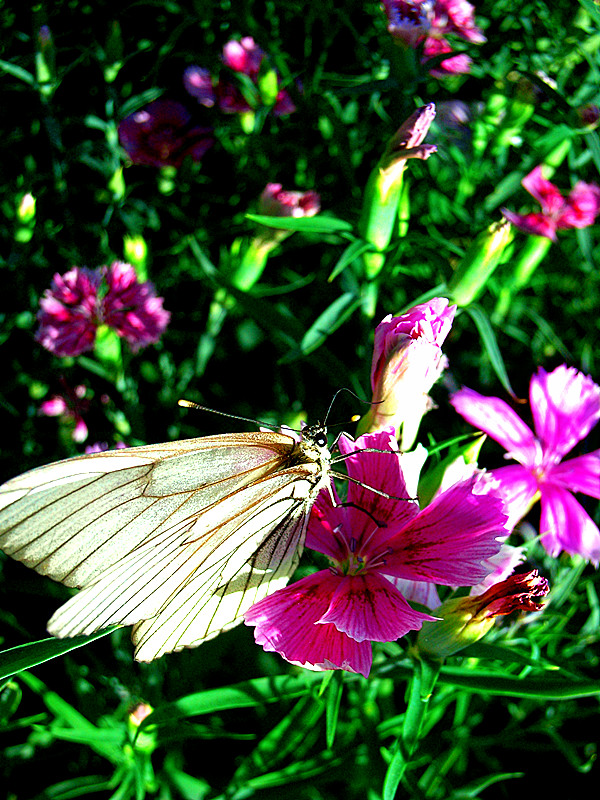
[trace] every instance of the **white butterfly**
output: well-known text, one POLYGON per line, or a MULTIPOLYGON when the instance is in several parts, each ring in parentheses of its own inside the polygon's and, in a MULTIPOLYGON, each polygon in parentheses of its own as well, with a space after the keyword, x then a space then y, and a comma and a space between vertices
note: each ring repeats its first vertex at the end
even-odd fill
POLYGON ((321 488, 331 487, 332 471, 325 426, 305 427, 300 442, 285 433, 263 432, 220 435, 75 457, 32 470, 0 486, 0 549, 36 571, 81 591, 60 607, 48 622, 48 631, 59 638, 94 632, 113 624, 132 625, 136 660, 149 661, 169 652, 195 646, 240 623, 246 608, 286 584, 300 558, 311 508, 321 488))

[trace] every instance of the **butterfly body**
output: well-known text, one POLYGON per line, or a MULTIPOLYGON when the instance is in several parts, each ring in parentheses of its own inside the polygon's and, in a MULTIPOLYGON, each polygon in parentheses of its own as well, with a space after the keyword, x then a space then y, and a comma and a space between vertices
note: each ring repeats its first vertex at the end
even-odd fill
POLYGON ((0 487, 0 549, 43 575, 82 590, 61 607, 49 621, 48 632, 60 637, 91 633, 114 624, 135 626, 132 635, 138 660, 150 660, 171 651, 197 645, 242 621, 243 612, 253 603, 284 585, 297 565, 302 549, 310 510, 319 490, 331 484, 330 458, 324 426, 305 428, 299 442, 285 433, 263 432, 221 435, 75 457, 26 472, 0 487))

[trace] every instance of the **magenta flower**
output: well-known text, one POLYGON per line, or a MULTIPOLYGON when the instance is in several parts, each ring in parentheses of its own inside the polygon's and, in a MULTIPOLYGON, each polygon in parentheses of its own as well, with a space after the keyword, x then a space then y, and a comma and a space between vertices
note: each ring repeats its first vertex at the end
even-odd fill
POLYGON ((506 497, 510 528, 523 518, 537 499, 541 499, 540 531, 542 544, 553 557, 563 550, 571 554, 579 554, 597 565, 600 558, 600 530, 573 496, 572 492, 580 492, 600 499, 600 450, 563 461, 564 456, 587 435, 600 418, 600 387, 582 373, 562 365, 549 374, 541 368, 530 382, 530 404, 534 420, 535 434, 504 401, 496 397, 485 397, 465 387, 451 396, 451 404, 466 420, 486 433, 508 451, 506 457, 519 461, 518 465, 504 467, 491 471, 506 497))
POLYGON ((343 436, 338 444, 343 454, 354 453, 346 461, 350 477, 394 496, 387 499, 357 484, 349 483, 347 505, 341 505, 334 489, 335 506, 327 490, 320 493, 315 504, 307 533, 306 545, 328 557, 331 568, 314 573, 256 603, 245 613, 245 623, 256 627, 255 639, 265 650, 278 652, 288 661, 316 669, 343 669, 368 675, 372 658, 370 642, 396 640, 433 617, 412 609, 394 583, 397 578, 449 585, 471 585, 481 581, 490 569, 481 562, 500 550, 499 536, 506 535, 501 499, 490 494, 483 478, 477 474, 440 494, 427 508, 420 510, 406 484, 416 484, 416 474, 404 477, 394 435, 389 431, 361 436, 356 442, 343 436), (365 447, 388 451, 383 453, 359 452, 365 447))
POLYGON ((447 298, 435 298, 425 303, 414 307, 398 317, 386 316, 376 328, 371 373, 372 405, 370 410, 360 423, 360 431, 378 431, 392 424, 398 431, 402 426, 403 450, 408 449, 414 440, 422 417, 433 405, 428 393, 447 365, 447 360, 442 352, 441 347, 451 328, 457 306, 449 306, 447 298))
MULTIPOLYGON (((453 48, 446 40, 446 36, 457 36, 469 42, 479 44, 487 41, 482 32, 475 24, 473 6, 465 0, 383 0, 383 6, 388 18, 388 30, 393 38, 410 48, 423 47, 423 63, 435 56, 453 52, 453 48)), ((471 59, 463 54, 457 54, 445 60, 429 71, 435 78, 450 74, 465 73, 470 71, 471 59)))
MULTIPOLYGON (((232 81, 230 77, 223 73, 214 81, 209 71, 199 66, 188 67, 184 73, 184 85, 187 91, 203 105, 210 107, 216 105, 224 113, 248 113, 264 101, 260 94, 260 74, 268 55, 256 44, 253 38, 248 36, 239 41, 231 40, 224 45, 222 59, 225 66, 234 73, 246 76, 256 88, 256 104, 251 104, 248 98, 241 90, 238 84, 232 81)), ((277 84, 276 97, 268 99, 268 104, 273 106, 273 113, 277 116, 290 115, 296 108, 288 92, 279 85, 281 77, 275 72, 277 84)))
POLYGON ((168 99, 159 99, 125 118, 119 125, 118 132, 120 143, 134 164, 158 167, 169 166, 180 167, 187 155, 194 161, 200 161, 214 143, 211 128, 193 126, 190 114, 182 104, 168 99))
POLYGON ((35 339, 56 356, 76 356, 93 349, 97 330, 100 325, 106 324, 127 340, 133 352, 160 339, 170 319, 170 313, 163 308, 163 299, 156 296, 150 282, 139 283, 132 265, 115 262, 109 266, 104 266, 93 270, 75 267, 63 275, 55 274, 51 287, 40 301, 40 310, 37 317, 39 326, 35 339))
POLYGON ((502 212, 507 219, 518 228, 526 233, 546 237, 556 241, 556 233, 557 229, 583 228, 592 224, 600 212, 600 187, 595 184, 587 184, 581 181, 576 184, 567 197, 563 196, 557 187, 543 177, 542 166, 537 166, 522 181, 523 186, 540 204, 543 211, 521 215, 503 208, 502 212))
POLYGON ((93 349, 96 333, 96 309, 98 301, 98 291, 102 277, 98 270, 75 267, 63 275, 55 274, 50 289, 46 291, 40 302, 40 311, 37 316, 40 325, 35 338, 44 347, 58 356, 72 356, 93 349))
POLYGON ((320 195, 313 191, 304 192, 283 190, 282 185, 275 183, 268 183, 259 198, 259 214, 272 216, 305 217, 312 217, 320 211, 320 195))
POLYGON ((89 401, 86 397, 87 389, 86 385, 79 385, 73 388, 63 381, 64 395, 54 395, 40 405, 38 413, 43 416, 58 417, 71 428, 71 438, 78 443, 84 442, 88 436, 88 428, 82 416, 89 410, 89 401))

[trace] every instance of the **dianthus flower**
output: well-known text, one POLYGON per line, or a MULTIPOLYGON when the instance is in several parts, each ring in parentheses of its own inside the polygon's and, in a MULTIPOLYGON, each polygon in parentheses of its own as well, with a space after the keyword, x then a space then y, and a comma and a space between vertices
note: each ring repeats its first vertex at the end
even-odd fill
POLYGON ((544 178, 541 166, 536 166, 522 181, 523 187, 541 204, 542 212, 520 214, 501 208, 502 212, 507 220, 526 233, 546 237, 556 241, 556 231, 560 229, 583 228, 591 225, 600 212, 600 187, 594 183, 589 184, 579 181, 565 198, 554 184, 544 178))
POLYGON ((56 356, 76 356, 93 349, 98 326, 105 324, 114 329, 121 337, 125 338, 134 352, 143 347, 159 340, 170 319, 170 313, 163 308, 163 299, 156 296, 152 284, 148 282, 138 283, 133 266, 120 262, 116 262, 93 270, 85 268, 74 267, 63 275, 55 274, 50 288, 41 300, 38 315, 39 328, 35 339, 56 356))
MULTIPOLYGON (((187 68, 184 73, 184 85, 187 91, 203 105, 209 107, 216 105, 223 113, 245 113, 255 110, 238 86, 226 75, 222 73, 214 86, 210 71, 195 65, 187 68)), ((246 36, 239 41, 232 40, 226 43, 223 49, 222 61, 226 67, 234 73, 245 76, 256 86, 258 100, 260 72, 267 56, 252 37, 246 36)), ((288 92, 279 86, 280 76, 275 72, 276 86, 276 96, 272 98, 273 112, 277 117, 293 113, 296 108, 288 92)))
POLYGON ((347 504, 325 490, 316 498, 307 533, 306 545, 328 557, 331 568, 310 575, 256 603, 245 614, 245 623, 255 626, 255 639, 265 650, 277 652, 287 660, 314 669, 343 669, 368 676, 372 658, 370 642, 396 640, 434 617, 412 609, 395 584, 396 578, 450 585, 471 585, 481 581, 490 569, 482 561, 498 552, 501 544, 497 537, 506 535, 502 500, 490 493, 485 480, 478 474, 447 489, 422 511, 411 496, 417 481, 417 474, 404 476, 401 463, 410 464, 410 458, 399 454, 392 431, 365 435, 354 441, 342 435, 339 442, 340 453, 347 455, 348 477, 365 485, 349 482, 347 504), (369 490, 369 486, 394 496, 387 498, 369 490), (373 448, 387 452, 359 452, 365 448, 373 448))
MULTIPOLYGON (((452 47, 446 40, 446 35, 457 36, 469 42, 479 44, 487 41, 482 32, 475 24, 473 6, 465 0, 383 0, 383 6, 388 18, 388 30, 393 37, 407 47, 414 48, 423 45, 423 63, 435 56, 452 53, 452 47)), ((462 53, 443 60, 429 72, 437 78, 445 75, 470 72, 471 59, 462 53)))
POLYGON ((530 404, 534 422, 535 434, 506 403, 498 397, 485 397, 470 389, 463 388, 452 395, 451 402, 458 413, 508 450, 506 457, 520 463, 490 471, 505 495, 510 528, 524 517, 537 499, 541 500, 540 534, 543 545, 553 557, 563 550, 571 554, 579 554, 597 565, 600 558, 600 530, 571 493, 580 492, 600 499, 600 449, 563 462, 564 456, 587 435, 600 418, 600 387, 589 377, 573 368, 562 364, 549 374, 541 367, 530 383, 530 404))
POLYGON ((169 166, 180 167, 187 155, 194 161, 200 161, 214 143, 212 128, 193 126, 191 115, 181 103, 166 99, 159 99, 125 118, 118 127, 119 141, 134 164, 158 167, 169 166))
POLYGON ((434 298, 428 302, 415 306, 405 313, 396 317, 388 314, 376 328, 371 373, 372 405, 370 410, 361 422, 359 430, 373 432, 392 425, 397 429, 403 428, 403 450, 408 449, 414 440, 421 418, 433 405, 428 393, 447 365, 447 358, 443 355, 441 347, 451 328, 457 306, 449 306, 447 298, 434 298))
POLYGON ((320 195, 313 191, 301 192, 284 190, 281 184, 268 183, 259 198, 259 213, 264 215, 298 217, 312 217, 320 211, 320 195))

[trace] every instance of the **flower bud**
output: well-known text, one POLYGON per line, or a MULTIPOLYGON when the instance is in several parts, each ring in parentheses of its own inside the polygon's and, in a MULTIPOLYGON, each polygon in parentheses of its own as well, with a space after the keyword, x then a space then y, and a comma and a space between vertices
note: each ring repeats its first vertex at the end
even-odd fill
POLYGON ((431 103, 416 110, 401 126, 389 142, 383 155, 370 176, 366 188, 359 228, 361 234, 366 241, 372 244, 373 250, 363 256, 367 278, 374 278, 382 268, 385 260, 383 252, 390 243, 397 218, 403 182, 402 178, 407 159, 414 158, 424 160, 437 151, 436 145, 422 145, 423 141, 435 116, 435 105, 431 103))
POLYGON ((504 580, 494 584, 480 595, 449 599, 433 612, 440 618, 438 622, 425 622, 417 638, 417 646, 422 653, 435 658, 444 658, 459 651, 483 637, 493 625, 496 617, 509 614, 514 611, 539 611, 543 605, 541 598, 546 595, 549 589, 547 580, 539 575, 536 569, 528 573, 514 574, 504 580))
POLYGON ((428 302, 414 307, 399 317, 386 316, 376 329, 371 377, 373 403, 370 410, 360 422, 358 430, 359 434, 379 431, 390 425, 395 427, 398 434, 402 427, 402 450, 408 449, 416 437, 421 418, 433 405, 427 394, 446 366, 446 359, 441 350, 441 345, 450 331, 456 307, 449 307, 447 298, 435 298, 428 302))
POLYGON ((464 255, 448 285, 448 290, 453 300, 460 306, 466 306, 473 302, 485 288, 487 282, 500 262, 507 246, 512 241, 513 235, 510 224, 504 220, 492 224, 488 229, 477 236, 464 255))

